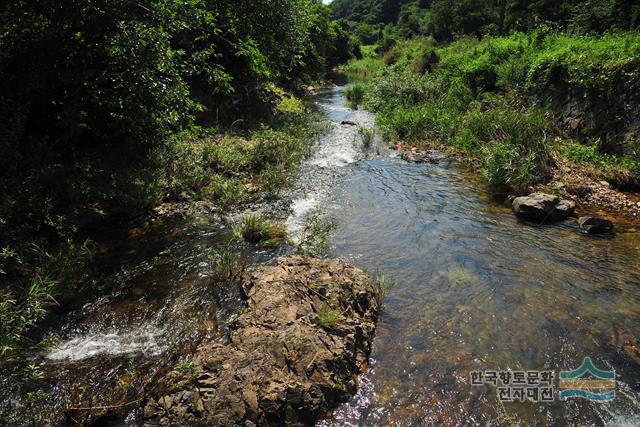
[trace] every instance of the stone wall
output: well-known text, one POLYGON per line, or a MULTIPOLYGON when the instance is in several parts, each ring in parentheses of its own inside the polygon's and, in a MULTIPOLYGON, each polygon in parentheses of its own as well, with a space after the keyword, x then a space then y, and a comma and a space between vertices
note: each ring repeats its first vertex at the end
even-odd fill
POLYGON ((554 111, 562 116, 567 130, 576 138, 584 142, 586 139, 600 138, 606 151, 617 154, 632 154, 640 140, 640 77, 637 76, 617 83, 607 90, 592 90, 560 83, 551 85, 544 89, 540 89, 535 92, 536 96, 551 105, 554 111))

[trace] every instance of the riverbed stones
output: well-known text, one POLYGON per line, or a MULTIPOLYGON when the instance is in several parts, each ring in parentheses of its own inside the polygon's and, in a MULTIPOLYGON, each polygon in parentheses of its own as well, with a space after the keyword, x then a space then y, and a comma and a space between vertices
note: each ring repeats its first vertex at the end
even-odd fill
POLYGON ((205 425, 230 426, 311 425, 354 394, 357 388, 357 375, 366 370, 379 307, 378 294, 372 280, 359 270, 339 260, 322 260, 296 256, 279 259, 277 265, 260 268, 244 280, 243 286, 248 306, 232 325, 229 341, 225 343, 214 342, 201 345, 194 358, 193 382, 183 390, 164 393, 148 401, 144 411, 145 425, 205 425))
POLYGON ((514 213, 520 218, 525 220, 543 223, 558 221, 564 220, 574 213, 575 207, 575 203, 571 201, 563 200, 557 196, 544 193, 533 193, 528 196, 515 198, 512 205, 514 213))
POLYGON ((613 223, 608 220, 596 217, 590 217, 586 216, 578 218, 578 224, 581 229, 589 234, 608 234, 612 232, 613 228, 613 223))
POLYGON ((405 150, 399 155, 402 159, 408 162, 415 163, 431 163, 435 164, 444 158, 443 154, 438 152, 430 150, 420 150, 413 148, 409 150, 405 150))

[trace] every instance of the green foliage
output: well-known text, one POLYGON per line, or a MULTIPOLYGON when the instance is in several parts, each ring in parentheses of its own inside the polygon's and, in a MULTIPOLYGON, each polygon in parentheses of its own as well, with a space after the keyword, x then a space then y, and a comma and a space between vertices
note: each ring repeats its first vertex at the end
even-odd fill
POLYGON ((336 228, 337 224, 334 220, 326 219, 322 218, 318 213, 312 213, 308 218, 304 229, 301 236, 300 241, 297 247, 298 252, 306 256, 312 256, 317 257, 323 255, 326 251, 328 245, 331 232, 336 228))
POLYGON ((349 103, 350 108, 354 109, 358 109, 363 102, 366 89, 365 84, 360 82, 356 82, 346 87, 344 94, 347 99, 349 103))
POLYGON ((333 326, 337 323, 340 318, 340 313, 337 311, 332 309, 329 305, 325 303, 320 309, 316 312, 317 316, 318 325, 324 328, 329 328, 333 326))
POLYGON ((116 380, 116 385, 120 390, 125 391, 129 391, 134 389, 138 385, 140 378, 140 373, 136 367, 134 359, 130 359, 128 366, 124 374, 120 375, 116 380))
POLYGON ((52 295, 57 283, 48 277, 38 275, 33 278, 25 297, 17 297, 12 292, 5 291, 0 296, 0 355, 4 356, 6 352, 17 348, 21 341, 26 331, 44 317, 46 313, 46 306, 54 301, 52 295))
POLYGON ((172 372, 169 373, 168 378, 168 389, 174 392, 181 390, 196 382, 197 378, 197 374, 196 365, 193 359, 183 359, 176 364, 172 372))
POLYGON ((347 23, 332 20, 329 7, 313 0, 208 0, 176 1, 139 0, 44 1, 8 0, 0 5, 0 117, 3 123, 0 136, 0 273, 2 353, 19 346, 20 337, 43 317, 50 295, 70 293, 81 283, 91 286, 85 266, 90 260, 76 256, 84 236, 91 231, 91 218, 132 217, 162 201, 210 198, 223 209, 247 202, 257 190, 274 194, 306 151, 315 130, 302 101, 291 93, 360 52, 347 23), (33 289, 40 282, 48 283, 42 292, 33 289), (32 241, 42 250, 32 251, 32 241))
POLYGON ((287 228, 283 225, 267 219, 262 216, 253 214, 248 214, 233 228, 234 235, 237 239, 246 241, 264 248, 274 248, 288 242, 287 228))
POLYGON ((362 126, 358 126, 358 133, 359 135, 364 148, 370 148, 373 144, 375 140, 375 129, 362 126))
POLYGON ((396 282, 392 279, 378 271, 376 271, 375 278, 374 282, 376 290, 376 297, 379 305, 381 305, 387 297, 390 291, 396 286, 396 282))
POLYGON ((557 148, 561 155, 576 164, 587 167, 589 172, 595 177, 601 179, 605 179, 616 184, 625 185, 631 184, 636 185, 640 184, 640 156, 624 156, 620 157, 605 153, 602 153, 598 146, 598 143, 584 144, 566 142, 558 145, 557 148))
MULTIPOLYGON (((390 28, 405 39, 422 35, 431 35, 440 41, 451 41, 462 35, 484 36, 489 35, 504 35, 514 31, 528 31, 538 28, 568 29, 577 33, 602 33, 612 30, 626 30, 637 28, 639 21, 640 7, 636 1, 612 0, 534 0, 528 1, 512 0, 334 0, 332 5, 334 17, 350 20, 351 27, 356 29, 366 26, 356 33, 361 33, 368 29, 384 27, 387 32, 390 28)), ((370 36, 362 43, 373 43, 380 40, 370 36)))
POLYGON ((229 247, 216 252, 211 258, 213 262, 213 270, 218 280, 223 283, 230 284, 239 282, 242 278, 246 269, 246 260, 239 254, 230 250, 229 247))
MULTIPOLYGON (((531 100, 529 95, 559 86, 580 89, 587 93, 607 94, 638 74, 640 39, 636 33, 611 33, 600 37, 534 33, 530 34, 515 33, 508 37, 487 37, 482 40, 464 37, 446 46, 435 47, 432 40, 421 38, 400 42, 395 48, 397 59, 394 65, 383 68, 366 85, 365 104, 376 113, 378 125, 387 138, 403 140, 413 144, 434 145, 461 153, 481 167, 488 188, 494 193, 523 192, 530 186, 546 179, 552 162, 552 147, 546 136, 559 131, 551 114, 531 100), (426 54, 435 58, 426 75, 422 69, 420 58, 426 54)), ((625 182, 634 181, 620 178, 638 175, 636 164, 628 157, 612 157, 617 167, 608 169, 625 182)), ((599 163, 595 158, 590 158, 595 167, 599 163)))

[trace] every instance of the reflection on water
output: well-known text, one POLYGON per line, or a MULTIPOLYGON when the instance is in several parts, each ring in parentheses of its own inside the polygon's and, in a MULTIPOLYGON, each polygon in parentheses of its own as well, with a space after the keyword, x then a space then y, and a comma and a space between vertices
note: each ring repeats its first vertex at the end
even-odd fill
POLYGON ((331 190, 330 214, 337 218, 339 226, 333 237, 332 256, 344 257, 370 272, 379 269, 398 280, 388 297, 374 343, 372 368, 362 379, 359 394, 320 425, 569 425, 634 424, 640 414, 638 395, 640 370, 632 359, 616 348, 620 335, 640 333, 640 257, 638 233, 619 234, 613 239, 591 238, 580 233, 575 223, 538 227, 520 223, 506 207, 492 203, 459 165, 446 161, 436 165, 409 164, 397 159, 386 157, 355 163, 331 190), (577 368, 585 356, 591 356, 598 366, 615 369, 619 383, 617 399, 611 404, 593 404, 575 400, 545 404, 524 403, 498 404, 495 391, 488 387, 471 388, 468 374, 474 370, 565 370, 577 368))

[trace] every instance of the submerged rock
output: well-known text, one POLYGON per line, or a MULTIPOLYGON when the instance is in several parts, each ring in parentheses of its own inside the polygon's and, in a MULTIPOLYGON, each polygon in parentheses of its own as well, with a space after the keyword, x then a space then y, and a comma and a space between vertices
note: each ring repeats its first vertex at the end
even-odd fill
POLYGON ((515 213, 519 218, 543 223, 563 220, 572 215, 575 208, 575 203, 570 201, 563 200, 556 196, 543 193, 533 193, 527 196, 515 198, 512 205, 515 213))
POLYGON ((165 394, 150 400, 144 410, 145 425, 188 425, 245 426, 290 425, 312 425, 337 405, 348 400, 356 391, 358 374, 366 370, 379 307, 377 291, 371 279, 359 270, 340 261, 313 259, 295 256, 278 260, 278 265, 261 268, 246 279, 243 286, 247 299, 247 310, 234 322, 228 343, 208 343, 199 348, 194 359, 195 367, 194 382, 184 390, 165 394))
POLYGON ((417 163, 437 163, 445 157, 442 154, 434 151, 428 150, 425 151, 414 149, 411 150, 403 151, 400 156, 404 160, 408 162, 417 163))
POLYGON ((611 233, 613 229, 613 223, 608 220, 596 217, 582 217, 578 219, 578 224, 581 229, 586 232, 590 234, 604 234, 611 233))

